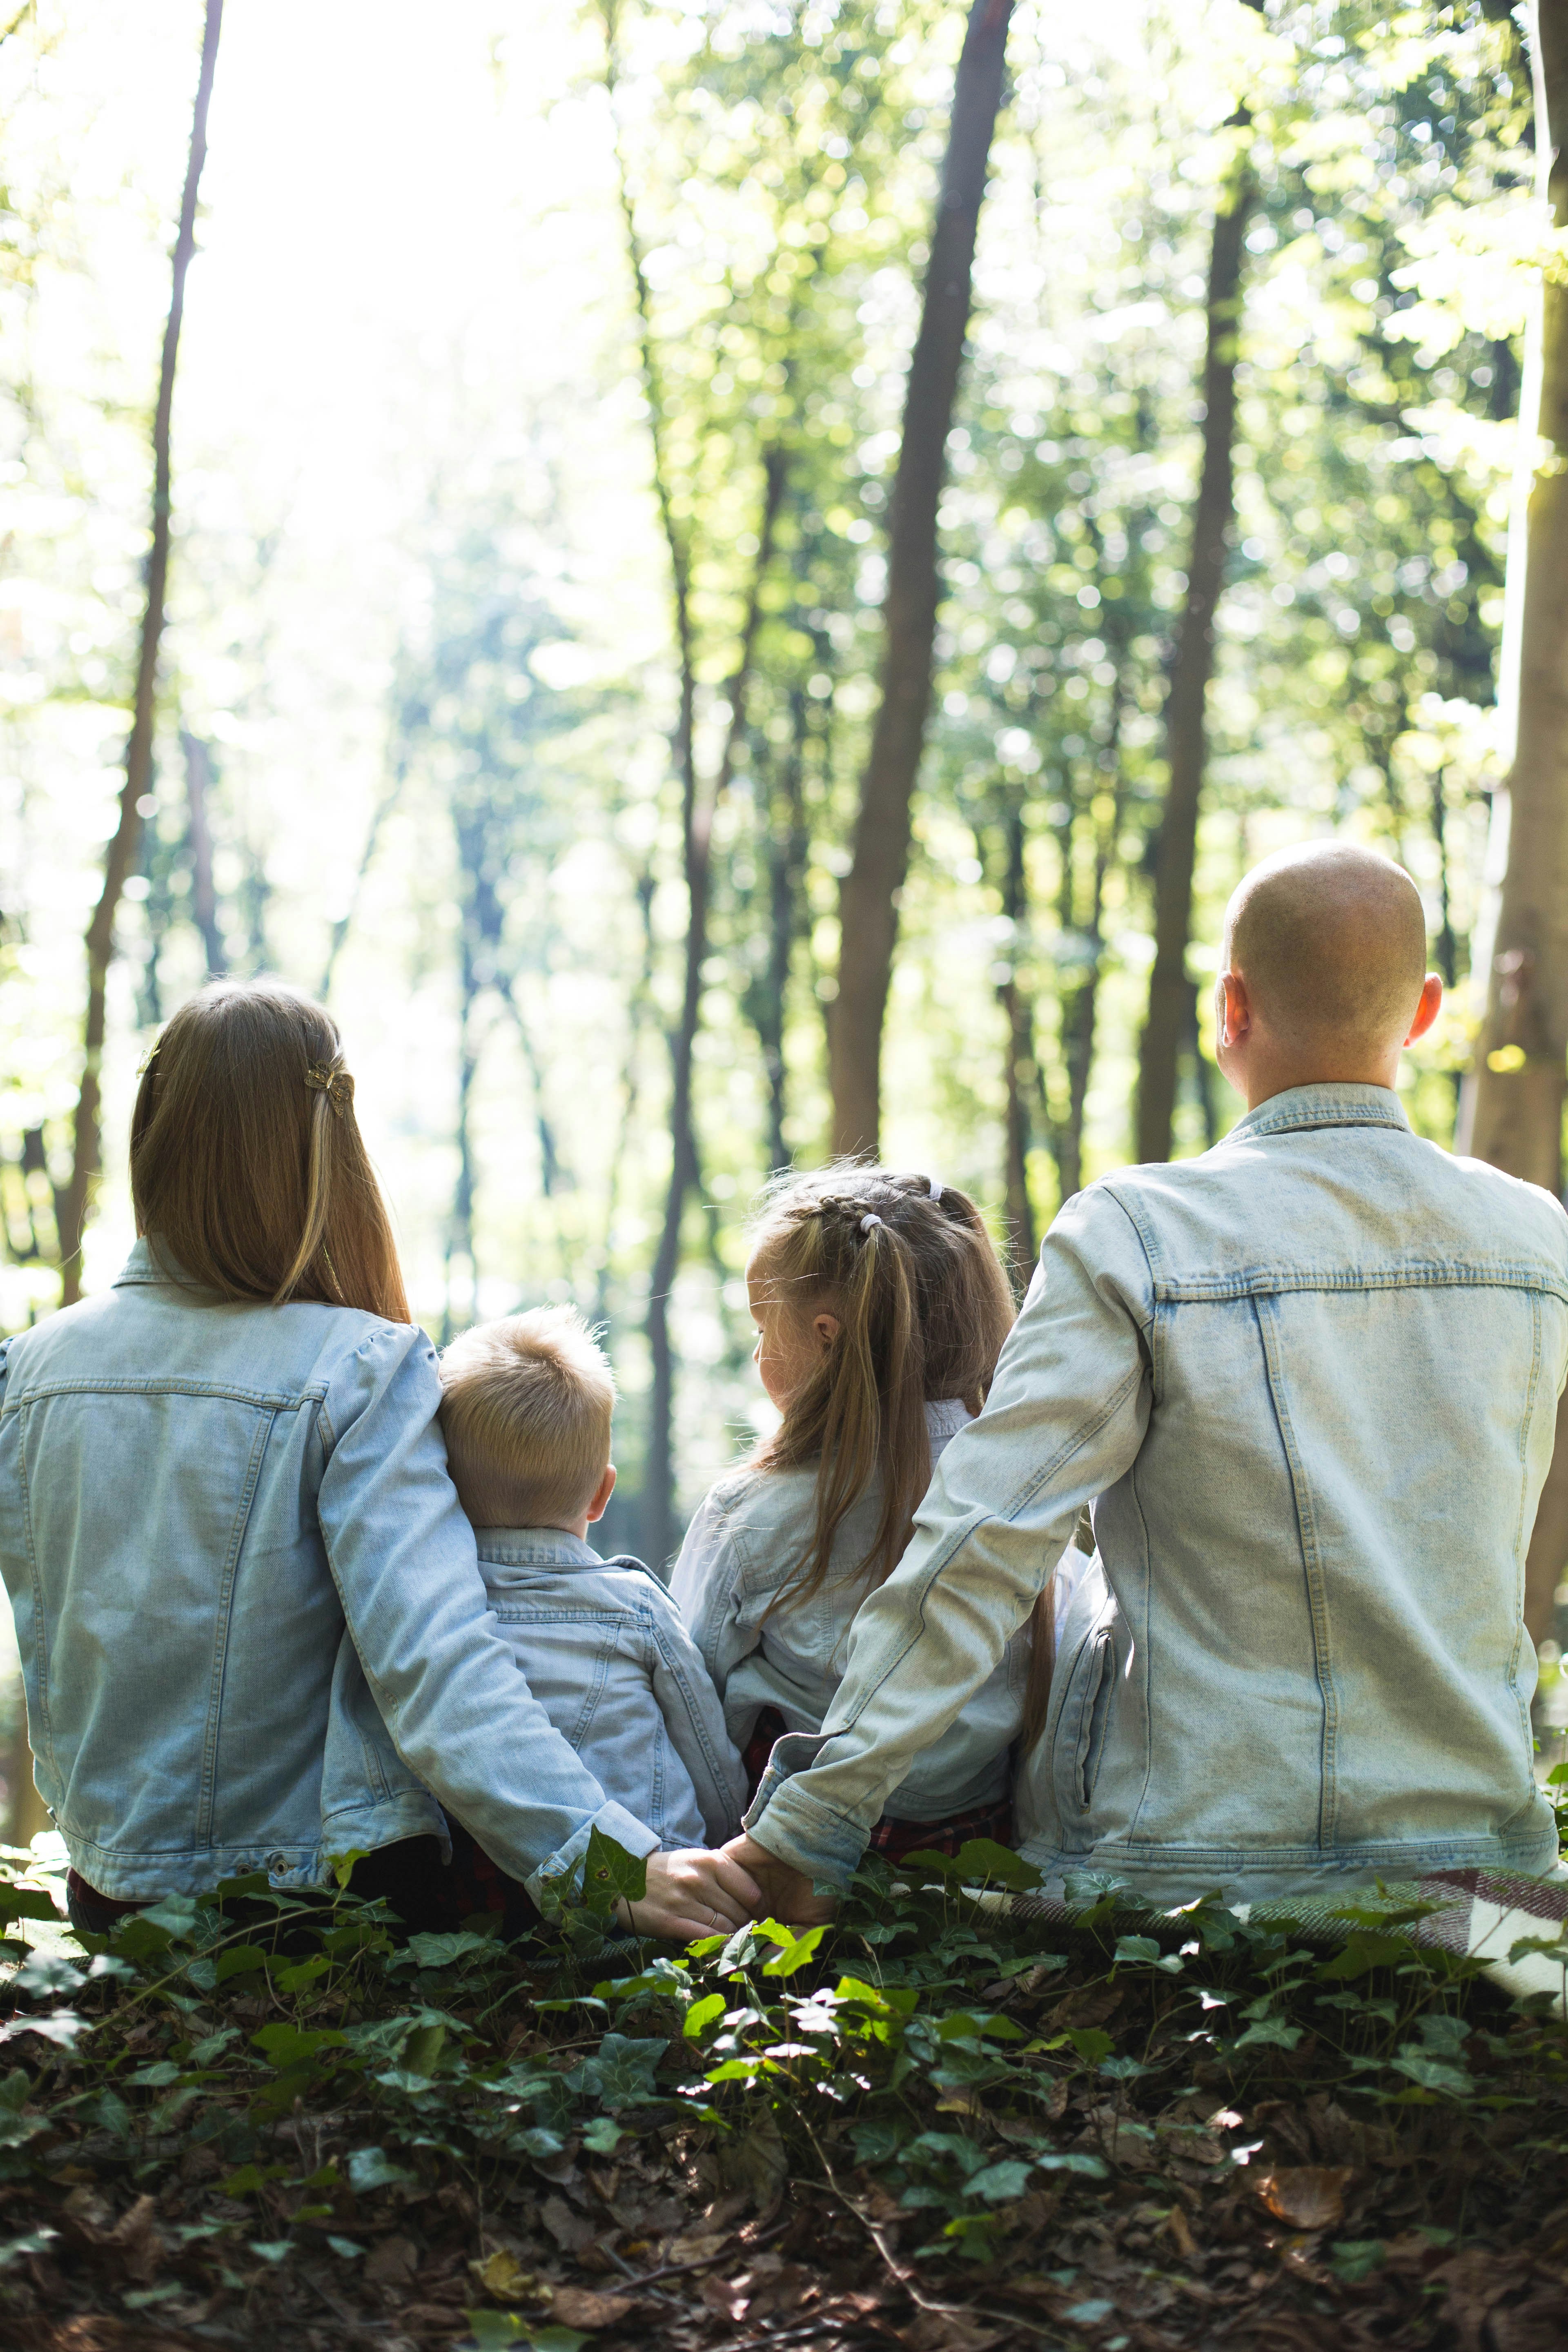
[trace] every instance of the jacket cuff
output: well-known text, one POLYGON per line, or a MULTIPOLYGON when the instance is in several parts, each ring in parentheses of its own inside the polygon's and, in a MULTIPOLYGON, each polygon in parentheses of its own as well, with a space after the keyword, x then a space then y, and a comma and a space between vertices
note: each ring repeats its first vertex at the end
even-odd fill
POLYGON ((538 1903, 544 1882, 576 1881, 594 1829, 634 1855, 645 1856, 659 1849, 659 1838, 647 1826, 615 1801, 607 1801, 597 1812, 584 1821, 570 1839, 523 1881, 529 1893, 538 1903))
POLYGON ((745 1819, 748 1831, 777 1858, 816 1882, 846 1888, 867 1847, 869 1833, 867 1825, 830 1807, 772 1765, 745 1819))

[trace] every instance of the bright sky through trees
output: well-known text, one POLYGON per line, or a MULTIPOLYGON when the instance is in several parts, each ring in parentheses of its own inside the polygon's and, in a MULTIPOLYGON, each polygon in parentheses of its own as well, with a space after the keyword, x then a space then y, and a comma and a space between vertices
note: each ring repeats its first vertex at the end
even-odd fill
MULTIPOLYGON (((333 987, 367 1129, 395 1201, 416 1311, 435 1333, 550 1295, 605 1314, 627 1394, 620 1445, 629 1511, 641 1460, 647 1284, 668 1175, 668 1054, 684 939, 670 604, 597 8, 227 2, 174 411, 174 534, 154 801, 110 975, 106 1167, 85 1283, 110 1280, 130 1238, 123 1137, 137 1062, 207 961, 193 891, 188 745, 208 775, 216 937, 227 966, 333 987)), ((884 1050, 884 1149, 1004 1203, 1011 1155, 1038 1229, 1071 1184, 1126 1158, 1149 961, 1165 672, 1184 584, 1213 209, 1243 136, 1258 184, 1244 270, 1233 536, 1218 626, 1175 1149, 1197 1150, 1232 1111, 1200 1048, 1219 909, 1242 865, 1280 841, 1338 824, 1404 855, 1426 892, 1435 951, 1463 982, 1479 892, 1524 278, 1542 233, 1529 205, 1528 89, 1512 29, 1479 10, 1110 1, 1091 12, 1016 11, 940 525, 947 595, 884 1050)), ((692 544, 700 772, 715 773, 770 433, 789 454, 740 760, 719 819, 694 1084, 700 1160, 675 1295, 679 1500, 686 1507, 764 1412, 745 1365, 742 1212, 782 1140, 809 1162, 828 1132, 822 1013, 836 988, 837 899, 875 693, 887 497, 964 9, 957 5, 630 6, 616 108, 669 415, 673 494, 692 544)), ((0 247, 0 791, 7 1065, 0 1146, 10 1251, 0 1265, 0 1324, 14 1328, 58 1298, 47 1217, 79 1070, 82 940, 120 779, 147 513, 147 435, 202 11, 43 4, 0 48, 6 208, 0 247)), ((1417 1122, 1447 1142, 1472 1017, 1462 997, 1416 1062, 1417 1122)))

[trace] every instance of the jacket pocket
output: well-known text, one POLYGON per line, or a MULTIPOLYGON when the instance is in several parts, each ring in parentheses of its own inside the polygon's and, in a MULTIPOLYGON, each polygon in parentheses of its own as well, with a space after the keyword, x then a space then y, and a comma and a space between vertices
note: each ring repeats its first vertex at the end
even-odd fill
POLYGON ((1114 1630, 1109 1625, 1098 1629, 1087 1647, 1083 1666, 1082 1694, 1079 1699, 1072 1769, 1072 1794, 1079 1812, 1087 1813, 1090 1807, 1103 1752, 1115 1672, 1114 1630))

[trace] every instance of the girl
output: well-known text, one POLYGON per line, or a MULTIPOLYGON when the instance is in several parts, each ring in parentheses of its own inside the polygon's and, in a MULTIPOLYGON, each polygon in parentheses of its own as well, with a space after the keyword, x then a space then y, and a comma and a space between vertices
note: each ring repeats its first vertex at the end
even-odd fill
MULTIPOLYGON (((1015 1313, 1008 1284, 976 1207, 965 1193, 928 1178, 844 1162, 815 1175, 786 1179, 764 1194, 747 1275, 761 1381, 784 1419, 746 1466, 716 1484, 690 1525, 671 1586, 723 1700, 730 1736, 745 1755, 753 1790, 773 1740, 785 1731, 819 1732, 843 1675, 847 1635, 860 1601, 891 1572, 907 1543, 934 1463, 950 1439, 980 1410, 1015 1313)), ((923 1846, 955 1853, 965 1838, 1011 1839, 1010 1752, 1026 1719, 1037 1728, 1049 1674, 1048 1622, 1016 1635, 995 1673, 890 1798, 870 1844, 891 1859, 923 1846)))
POLYGON ((16 1613, 37 1785, 69 1848, 72 1920, 104 1934, 122 1910, 262 1870, 281 1889, 326 1884, 332 1856, 359 1853, 354 1891, 386 1895, 409 1926, 491 1907, 523 1924, 542 1880, 575 1873, 594 1825, 647 1859, 647 1896, 632 1916, 644 1933, 697 1936, 743 1920, 758 1896, 747 1874, 716 1854, 656 1853, 657 1836, 605 1797, 533 1698, 489 1612, 473 1537, 449 1479, 436 1416, 441 1395, 434 1349, 410 1320, 387 1215, 359 1132, 339 1033, 324 1010, 279 985, 218 982, 176 1013, 149 1059, 133 1109, 130 1172, 139 1239, 116 1285, 0 1347, 0 1564, 16 1613), (467 1866, 443 1869, 449 1832, 467 1866))

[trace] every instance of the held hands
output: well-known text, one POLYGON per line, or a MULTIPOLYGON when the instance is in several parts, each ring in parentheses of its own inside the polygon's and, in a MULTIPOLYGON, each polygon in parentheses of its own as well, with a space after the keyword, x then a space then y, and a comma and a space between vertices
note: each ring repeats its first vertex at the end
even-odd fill
POLYGON ((646 1895, 634 1904, 622 1900, 616 1906, 619 1921, 643 1936, 689 1942, 740 1927, 766 1908, 763 1891, 727 1847, 720 1850, 692 1849, 647 1853, 646 1895))
POLYGON ((836 1899, 816 1895, 810 1878, 788 1865, 744 1832, 721 1849, 715 1859, 722 1858, 760 1890, 752 1916, 769 1915, 782 1923, 797 1926, 814 1926, 832 1919, 837 1907, 836 1899))

